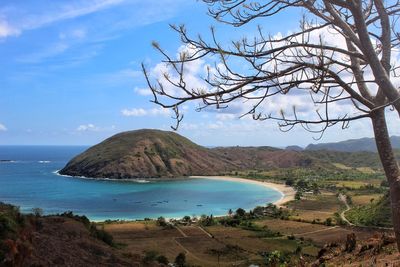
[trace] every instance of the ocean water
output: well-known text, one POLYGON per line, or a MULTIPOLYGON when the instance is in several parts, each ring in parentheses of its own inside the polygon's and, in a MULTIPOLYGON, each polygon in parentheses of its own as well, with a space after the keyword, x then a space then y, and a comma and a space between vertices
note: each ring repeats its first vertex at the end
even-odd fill
POLYGON ((77 214, 85 215, 92 220, 99 221, 109 219, 132 219, 155 218, 162 216, 169 218, 180 218, 186 215, 222 215, 227 214, 228 210, 240 208, 249 209, 275 201, 281 198, 281 193, 275 190, 253 184, 225 181, 218 181, 206 179, 182 179, 174 181, 156 181, 144 182, 100 180, 76 178, 57 175, 56 171, 60 169, 75 155, 85 150, 88 147, 38 146, 0 146, 0 201, 19 206, 22 212, 31 212, 32 208, 41 208, 45 214, 61 213, 65 211, 72 211, 77 214))

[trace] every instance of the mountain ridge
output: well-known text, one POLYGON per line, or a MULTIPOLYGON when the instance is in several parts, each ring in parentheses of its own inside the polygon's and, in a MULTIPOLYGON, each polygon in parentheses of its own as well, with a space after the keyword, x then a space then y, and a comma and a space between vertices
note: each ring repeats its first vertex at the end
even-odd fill
MULTIPOLYGON (((376 146, 375 139, 373 138, 364 137, 364 138, 344 140, 345 141, 316 144, 309 144, 304 150, 329 150, 334 151, 351 152, 364 151, 373 152, 377 152, 377 148, 376 146)), ((391 136, 391 142, 394 149, 400 149, 400 136, 391 136)))

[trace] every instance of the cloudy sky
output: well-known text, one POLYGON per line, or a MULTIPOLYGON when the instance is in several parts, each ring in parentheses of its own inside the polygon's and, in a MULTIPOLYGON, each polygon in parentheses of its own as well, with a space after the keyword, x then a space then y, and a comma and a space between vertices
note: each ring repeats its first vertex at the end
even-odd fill
MULTIPOLYGON (((168 53, 175 54, 181 46, 178 36, 169 28, 169 24, 184 24, 194 36, 198 33, 209 34, 209 27, 214 25, 222 42, 241 38, 256 31, 256 25, 261 23, 266 34, 286 33, 297 27, 301 12, 257 22, 241 29, 234 28, 217 23, 207 16, 207 6, 200 1, 189 0, 63 0, 17 1, 4 0, 0 4, 0 144, 6 145, 25 144, 92 145, 118 132, 143 128, 169 129, 174 123, 170 113, 152 104, 139 64, 143 62, 155 73, 161 57, 151 46, 151 41, 157 41, 168 53)), ((282 146, 295 144, 304 145, 315 142, 312 135, 300 128, 287 133, 281 132, 274 122, 255 122, 249 118, 237 119, 244 110, 238 106, 223 112, 207 111, 197 113, 191 105, 185 106, 185 117, 179 132, 200 144, 209 146, 224 145, 259 145, 282 146)), ((349 129, 331 128, 319 142, 337 141, 373 135, 368 120, 353 123, 349 129)), ((396 128, 394 120, 390 120, 391 134, 400 134, 400 129, 396 128)), ((301 100, 291 99, 281 103, 272 103, 275 108, 301 100)))

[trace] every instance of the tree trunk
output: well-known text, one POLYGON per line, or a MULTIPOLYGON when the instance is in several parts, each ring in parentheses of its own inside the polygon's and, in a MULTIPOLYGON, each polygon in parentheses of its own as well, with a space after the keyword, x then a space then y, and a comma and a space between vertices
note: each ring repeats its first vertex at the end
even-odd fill
POLYGON ((400 170, 391 145, 390 138, 387 127, 385 116, 385 111, 381 109, 373 112, 371 116, 375 138, 376 143, 380 159, 384 169, 384 171, 390 187, 390 196, 392 215, 392 219, 397 245, 400 252, 400 170))

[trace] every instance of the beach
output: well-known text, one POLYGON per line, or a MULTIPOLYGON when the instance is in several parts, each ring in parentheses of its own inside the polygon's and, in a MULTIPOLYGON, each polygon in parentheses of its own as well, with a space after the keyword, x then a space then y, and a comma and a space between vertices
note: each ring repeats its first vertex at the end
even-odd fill
POLYGON ((190 178, 198 178, 203 179, 220 180, 238 182, 257 184, 258 185, 273 189, 280 192, 283 196, 278 200, 273 203, 274 204, 279 207, 290 201, 294 200, 295 195, 296 191, 291 187, 283 184, 274 183, 270 182, 258 181, 250 179, 233 177, 227 176, 190 176, 190 178))

